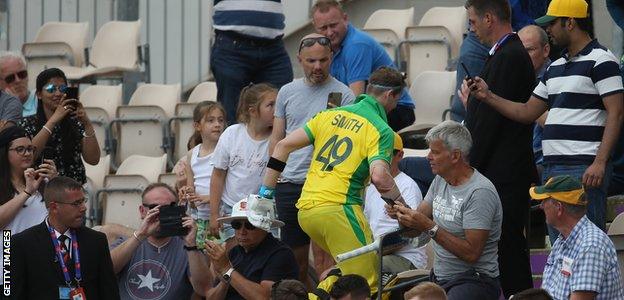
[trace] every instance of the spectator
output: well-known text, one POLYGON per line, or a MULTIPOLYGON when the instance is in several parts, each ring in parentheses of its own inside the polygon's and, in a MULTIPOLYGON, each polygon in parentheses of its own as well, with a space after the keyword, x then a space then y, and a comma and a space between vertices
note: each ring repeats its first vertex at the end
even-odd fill
POLYGON ((23 109, 22 114, 23 117, 29 116, 35 114, 37 110, 37 98, 35 90, 29 92, 28 87, 29 81, 25 58, 20 52, 10 52, 6 51, 1 53, 0 54, 0 89, 4 90, 7 93, 17 97, 22 104, 23 109))
MULTIPOLYGON (((389 164, 393 147, 394 134, 386 122, 386 114, 394 108, 405 85, 402 75, 391 67, 382 67, 373 73, 369 79, 368 94, 362 94, 355 100, 356 104, 321 112, 300 128, 292 132, 276 145, 268 164, 268 169, 258 194, 262 197, 272 199, 277 180, 284 168, 291 152, 312 144, 314 148, 313 155, 314 159, 307 174, 301 197, 297 203, 299 224, 315 243, 333 256, 361 247, 373 241, 371 231, 362 209, 362 192, 369 178, 383 196, 403 203, 400 192, 390 174, 389 164)), ((357 274, 363 276, 368 282, 371 290, 376 292, 378 277, 377 258, 375 253, 368 253, 337 264, 342 274, 357 274)), ((318 290, 328 292, 333 282, 333 275, 320 282, 318 290)))
POLYGON ((122 299, 189 299, 194 291, 200 295, 204 295, 204 288, 210 284, 211 277, 208 270, 209 266, 208 261, 196 245, 196 236, 197 228, 192 219, 187 216, 182 218, 182 225, 189 229, 188 234, 183 237, 162 237, 159 233, 159 213, 161 207, 177 203, 176 193, 172 188, 163 183, 153 183, 146 187, 142 194, 142 204, 139 208, 142 222, 139 228, 128 238, 122 240, 111 246, 111 256, 114 270, 119 280, 119 292, 122 299))
MULTIPOLYGON (((308 34, 300 42, 300 47, 298 59, 304 71, 304 78, 297 79, 281 88, 277 96, 275 115, 269 149, 270 155, 276 143, 295 130, 301 127, 315 115, 333 104, 328 99, 335 94, 339 94, 341 106, 352 104, 355 97, 349 88, 331 76, 329 70, 332 59, 332 51, 329 39, 319 34, 308 34)), ((297 217, 298 210, 295 205, 301 194, 306 175, 310 165, 313 148, 307 147, 292 153, 275 191, 276 206, 278 214, 285 225, 281 230, 281 240, 292 248, 299 265, 299 280, 307 284, 308 265, 310 242, 310 237, 301 229, 297 217)), ((315 244, 314 258, 316 270, 320 273, 335 263, 333 259, 315 244)))
POLYGON ((296 279, 298 274, 297 265, 294 255, 291 249, 270 234, 273 229, 283 226, 283 222, 275 218, 275 210, 272 201, 252 195, 245 199, 241 200, 234 205, 231 215, 219 218, 219 222, 229 223, 235 231, 235 237, 237 244, 228 253, 223 246, 211 241, 207 241, 206 255, 211 259, 213 267, 220 281, 206 293, 206 299, 269 299, 272 287, 274 283, 284 279, 296 279))
MULTIPOLYGON (((349 86, 355 96, 365 93, 367 80, 371 74, 381 66, 387 66, 395 68, 394 64, 382 46, 369 35, 357 29, 349 23, 347 14, 343 11, 340 3, 336 0, 318 0, 311 9, 313 25, 317 33, 324 35, 330 39, 333 52, 333 57, 330 72, 339 81, 349 86)), ((405 87, 401 93, 399 101, 395 109, 388 113, 388 123, 392 129, 396 131, 413 124, 415 119, 414 110, 415 105, 405 87)))
POLYGON ((43 71, 37 76, 36 93, 39 100, 36 114, 22 119, 18 124, 26 131, 37 151, 35 157, 37 158, 44 154, 49 156, 56 164, 59 175, 72 178, 83 184, 87 182, 83 160, 89 164, 95 165, 99 162, 100 150, 94 129, 81 103, 75 99, 66 99, 67 80, 64 73, 60 69, 51 68, 43 71), (51 152, 44 152, 44 148, 51 148, 51 152))
POLYGON ((434 283, 430 282, 423 282, 412 288, 404 294, 404 300, 446 300, 447 298, 445 291, 438 285, 434 283))
POLYGON ((361 276, 354 274, 348 274, 340 277, 334 284, 330 292, 331 300, 371 300, 371 291, 367 283, 366 279, 361 276))
POLYGON ((499 269, 497 261, 502 219, 502 207, 494 185, 477 170, 470 166, 468 158, 472 144, 472 140, 467 128, 454 121, 445 121, 432 128, 426 135, 430 150, 428 156, 433 172, 436 176, 423 202, 415 210, 400 205, 386 206, 388 213, 396 217, 401 225, 427 233, 433 241, 434 264, 430 279, 445 289, 449 299, 498 299, 500 292, 500 286, 498 281, 499 269))
POLYGON ((0 90, 0 121, 5 122, 9 121, 15 123, 17 123, 22 117, 22 106, 18 99, 2 90, 0 90))
MULTIPOLYGON (((366 191, 365 198, 364 213, 370 225, 374 237, 377 238, 386 233, 396 231, 399 227, 399 223, 386 214, 384 208, 384 202, 380 194, 374 185, 369 185, 366 191)), ((416 182, 404 173, 399 170, 398 165, 403 156, 403 146, 402 141, 399 135, 395 133, 392 159, 390 165, 390 173, 394 180, 406 204, 411 207, 416 208, 422 200, 422 194, 416 182)), ((407 270, 426 267, 427 257, 424 247, 416 248, 413 245, 409 244, 394 252, 383 256, 383 267, 382 271, 397 274, 407 270)))
POLYGON ((23 129, 15 125, 0 132, 0 228, 10 230, 13 235, 40 223, 45 219, 47 212, 42 195, 45 182, 57 176, 54 161, 47 159, 42 163, 34 163, 34 157, 35 148, 23 129))
POLYGON ((281 280, 274 283, 271 290, 271 300, 308 300, 308 296, 305 285, 301 281, 290 279, 285 280, 281 280))
POLYGON ((218 92, 217 98, 224 106, 227 113, 227 119, 233 123, 237 121, 237 110, 239 98, 242 89, 250 83, 268 82, 279 88, 293 79, 292 66, 282 40, 285 20, 281 0, 274 1, 252 0, 243 2, 234 0, 214 0, 213 28, 215 29, 215 41, 212 47, 210 67, 215 77, 218 92))
POLYGON ((239 123, 228 127, 221 136, 213 154, 214 167, 210 182, 210 230, 212 235, 221 237, 222 241, 227 242, 228 250, 234 245, 234 241, 229 241, 234 235, 234 229, 228 224, 219 224, 217 220, 220 216, 230 216, 232 208, 239 200, 256 191, 261 184, 261 180, 268 160, 268 153, 269 139, 272 130, 275 99, 278 91, 268 84, 261 83, 248 86, 241 91, 238 110, 239 123))
POLYGON ((624 299, 624 290, 616 253, 613 243, 605 233, 587 219, 585 215, 587 200, 582 184, 573 175, 554 176, 541 186, 530 188, 530 194, 534 199, 542 201, 540 205, 546 216, 546 222, 559 231, 559 236, 552 248, 545 265, 542 287, 556 299, 624 299))
POLYGON ((531 288, 518 293, 513 295, 510 299, 517 300, 551 300, 553 299, 548 292, 543 289, 539 288, 531 288))
MULTIPOLYGON (((503 206, 503 215, 502 232, 498 249, 499 253, 500 281, 505 297, 532 287, 532 279, 529 258, 528 244, 524 234, 529 212, 530 200, 527 191, 529 186, 538 180, 532 152, 532 126, 507 119, 494 109, 475 100, 473 96, 468 99, 468 83, 465 79, 460 92, 462 101, 466 101, 467 114, 465 123, 472 136, 473 144, 470 155, 470 164, 490 180, 495 186, 503 206)), ((514 98, 521 102, 526 102, 535 86, 535 74, 531 60, 519 37, 512 32, 509 2, 505 0, 467 0, 466 5, 471 29, 481 42, 491 47, 487 62, 479 76, 499 94, 514 98)))
MULTIPOLYGON (((577 177, 585 185, 588 199, 588 218, 601 229, 605 230, 606 198, 607 186, 611 173, 610 156, 619 135, 622 120, 623 92, 622 79, 619 75, 617 62, 613 54, 590 37, 587 4, 584 0, 565 1, 554 0, 550 3, 547 15, 535 21, 539 24, 547 25, 547 30, 555 43, 567 49, 562 57, 553 62, 542 79, 533 92, 533 96, 525 103, 516 103, 505 99, 516 98, 516 95, 502 95, 498 92, 489 90, 488 83, 477 77, 471 86, 472 97, 480 100, 510 119, 525 123, 531 123, 550 108, 545 124, 543 141, 544 167, 543 180, 559 175, 569 175, 577 177), (583 105, 579 106, 579 101, 583 101, 583 105)), ((556 231, 549 227, 551 242, 557 237, 556 231)))
MULTIPOLYGON (((624 132, 621 129, 617 144, 615 146, 613 154, 613 173, 608 187, 608 191, 607 195, 610 196, 620 194, 624 194, 624 132)), ((606 0, 607 8, 612 18, 621 29, 624 30, 624 2, 616 0, 606 0)), ((620 60, 620 73, 624 81, 624 54, 620 60)))
POLYGON ((118 288, 105 235, 82 225, 84 221, 87 201, 81 183, 67 177, 60 176, 49 180, 44 193, 45 204, 48 209, 48 217, 41 223, 14 236, 11 251, 12 274, 11 296, 17 299, 70 299, 70 293, 73 299, 119 299, 118 288))
POLYGON ((190 214, 197 226, 197 245, 200 250, 205 249, 205 239, 218 239, 218 236, 211 236, 209 222, 210 218, 210 201, 209 197, 210 189, 210 182, 213 171, 214 161, 213 163, 214 150, 224 129, 225 123, 225 111, 221 104, 210 101, 203 101, 196 106, 193 113, 194 127, 195 131, 194 135, 198 136, 198 144, 189 151, 187 155, 187 164, 185 173, 188 175, 186 184, 180 191, 188 205, 190 214))

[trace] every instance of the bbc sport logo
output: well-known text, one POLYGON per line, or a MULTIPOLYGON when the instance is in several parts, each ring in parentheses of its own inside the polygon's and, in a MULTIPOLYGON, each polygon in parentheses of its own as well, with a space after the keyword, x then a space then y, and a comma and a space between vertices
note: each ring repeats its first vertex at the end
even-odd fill
POLYGON ((11 276, 10 272, 11 260, 11 230, 3 230, 2 243, 2 267, 3 291, 3 295, 7 297, 11 295, 11 276))

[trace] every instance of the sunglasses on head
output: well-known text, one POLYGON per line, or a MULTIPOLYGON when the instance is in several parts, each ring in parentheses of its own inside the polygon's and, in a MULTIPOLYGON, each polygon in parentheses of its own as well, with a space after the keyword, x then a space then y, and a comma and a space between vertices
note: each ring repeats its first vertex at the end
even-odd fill
POLYGON ((323 46, 330 48, 331 46, 331 42, 329 38, 322 36, 324 37, 314 37, 303 39, 300 44, 299 48, 299 52, 304 48, 313 46, 315 43, 319 43, 322 47, 323 46))
POLYGON ((63 85, 56 86, 53 84, 51 83, 47 85, 43 88, 49 93, 53 93, 58 90, 59 91, 62 93, 65 93, 68 87, 66 86, 68 85, 61 84, 63 85))
POLYGON ((249 230, 253 230, 257 228, 256 227, 247 221, 242 221, 242 220, 240 221, 232 221, 230 224, 233 229, 238 230, 242 228, 244 224, 245 229, 249 230))
POLYGON ((28 72, 25 70, 24 70, 8 75, 3 80, 8 84, 12 83, 13 82, 18 78, 21 80, 25 79, 28 75, 28 72))

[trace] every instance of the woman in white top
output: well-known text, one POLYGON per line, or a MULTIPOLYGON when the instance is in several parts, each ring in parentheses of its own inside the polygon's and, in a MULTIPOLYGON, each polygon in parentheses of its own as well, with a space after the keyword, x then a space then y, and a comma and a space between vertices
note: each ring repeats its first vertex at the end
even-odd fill
POLYGON ((47 159, 33 166, 35 148, 23 129, 17 126, 12 126, 0 131, 0 228, 10 230, 13 235, 42 222, 47 214, 46 208, 40 190, 43 186, 43 182, 56 176, 57 172, 54 161, 47 159))

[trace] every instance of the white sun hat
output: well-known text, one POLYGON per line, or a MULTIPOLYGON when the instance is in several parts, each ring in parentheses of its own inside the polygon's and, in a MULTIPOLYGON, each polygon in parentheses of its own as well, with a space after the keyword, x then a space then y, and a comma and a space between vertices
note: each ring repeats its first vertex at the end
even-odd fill
POLYGON ((275 206, 274 201, 251 194, 246 199, 242 199, 233 206, 231 215, 226 217, 219 218, 218 221, 224 223, 229 223, 234 220, 248 220, 253 225, 265 231, 270 232, 272 228, 275 228, 284 226, 284 222, 276 219, 275 206))

